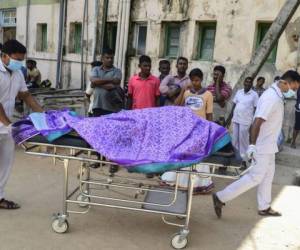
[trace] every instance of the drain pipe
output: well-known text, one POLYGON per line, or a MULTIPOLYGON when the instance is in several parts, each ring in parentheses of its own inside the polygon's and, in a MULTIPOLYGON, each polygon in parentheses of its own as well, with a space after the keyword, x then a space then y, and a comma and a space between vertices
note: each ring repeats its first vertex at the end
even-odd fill
POLYGON ((103 6, 102 24, 101 24, 102 26, 100 40, 100 54, 102 54, 102 50, 104 46, 104 41, 105 33, 107 25, 106 26, 108 11, 108 6, 109 2, 108 0, 104 0, 103 5, 103 6))
POLYGON ((60 0, 60 11, 59 22, 58 41, 57 62, 56 77, 56 88, 62 88, 62 81, 61 83, 62 77, 62 73, 61 75, 62 67, 63 48, 64 34, 65 18, 66 0, 60 0))
POLYGON ((85 27, 87 23, 86 17, 87 18, 88 0, 85 0, 84 4, 83 17, 82 24, 81 41, 81 90, 84 90, 85 86, 84 66, 84 53, 86 49, 87 45, 87 44, 84 45, 85 27))
POLYGON ((99 24, 98 26, 99 18, 98 20, 99 12, 99 0, 95 0, 94 5, 94 19, 95 21, 93 39, 94 40, 93 47, 93 61, 97 60, 96 59, 98 43, 97 40, 98 42, 98 32, 99 24))
POLYGON ((122 13, 121 28, 120 39, 120 43, 119 60, 119 67, 121 70, 122 66, 123 55, 124 45, 125 32, 125 28, 126 22, 125 24, 126 18, 126 1, 124 0, 122 0, 122 13))
POLYGON ((125 5, 125 12, 124 35, 125 35, 124 38, 122 54, 122 58, 121 63, 122 61, 121 67, 123 74, 122 80, 121 82, 121 86, 124 87, 125 77, 126 63, 126 59, 128 44, 129 31, 130 23, 130 16, 131 0, 126 0, 125 5))
POLYGON ((121 51, 121 49, 123 45, 123 28, 122 28, 124 16, 125 15, 123 5, 124 7, 124 2, 123 0, 119 0, 119 11, 118 20, 117 37, 117 42, 115 58, 116 58, 116 65, 119 69, 121 66, 121 59, 120 59, 122 54, 121 51))
POLYGON ((29 22, 30 10, 31 0, 27 0, 26 13, 26 39, 25 44, 28 51, 29 41, 29 22))

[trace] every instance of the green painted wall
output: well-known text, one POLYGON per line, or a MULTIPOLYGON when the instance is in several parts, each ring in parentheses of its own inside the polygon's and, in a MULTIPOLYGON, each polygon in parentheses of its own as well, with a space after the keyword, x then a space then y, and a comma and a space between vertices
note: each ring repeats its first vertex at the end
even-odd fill
MULTIPOLYGON (((0 9, 9 8, 15 8, 21 6, 23 6, 27 4, 27 0, 0 0, 0 9)), ((53 4, 61 1, 57 0, 31 0, 31 4, 33 5, 42 4, 53 4)))

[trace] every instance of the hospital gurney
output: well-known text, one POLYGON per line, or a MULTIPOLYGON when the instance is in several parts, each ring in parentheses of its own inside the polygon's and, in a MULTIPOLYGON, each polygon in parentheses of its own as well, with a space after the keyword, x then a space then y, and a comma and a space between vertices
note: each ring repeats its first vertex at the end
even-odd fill
POLYGON ((22 145, 26 153, 30 155, 52 157, 55 161, 62 161, 64 168, 63 195, 62 209, 61 213, 55 215, 52 224, 53 230, 57 233, 65 233, 69 227, 68 218, 70 214, 86 214, 92 206, 98 206, 123 209, 139 212, 145 212, 149 213, 160 214, 164 223, 181 228, 179 232, 173 235, 171 241, 171 245, 176 249, 184 249, 188 243, 189 225, 193 195, 193 186, 195 176, 224 178, 231 179, 238 179, 248 171, 251 167, 249 165, 247 169, 241 168, 241 161, 236 159, 232 154, 219 155, 215 155, 205 160, 202 164, 209 165, 210 173, 204 173, 195 172, 196 165, 191 166, 187 169, 175 170, 177 176, 174 187, 163 187, 159 186, 156 178, 150 180, 146 178, 141 174, 131 174, 121 175, 125 171, 120 171, 114 174, 107 173, 108 166, 114 165, 114 163, 97 158, 96 153, 83 139, 75 136, 66 135, 50 144, 43 136, 36 136, 25 142, 22 145), (80 161, 78 178, 79 182, 77 187, 70 191, 69 174, 70 161, 80 161), (178 186, 178 175, 181 173, 188 174, 189 180, 188 189, 183 189, 178 186), (100 168, 94 169, 90 168, 91 163, 100 163, 100 168), (218 171, 225 166, 227 171, 218 171), (75 210, 73 205, 77 205, 75 210))

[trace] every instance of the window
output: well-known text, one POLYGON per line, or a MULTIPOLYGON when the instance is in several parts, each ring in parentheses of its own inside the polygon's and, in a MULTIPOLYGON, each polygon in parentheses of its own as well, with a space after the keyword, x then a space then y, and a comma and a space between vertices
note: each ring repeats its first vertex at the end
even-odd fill
POLYGON ((37 47, 36 48, 37 51, 47 51, 47 24, 37 24, 37 34, 36 39, 37 37, 36 43, 37 47))
POLYGON ((134 47, 136 51, 136 55, 144 55, 146 51, 146 47, 147 31, 147 25, 145 24, 136 24, 135 37, 134 47))
POLYGON ((165 56, 172 58, 176 58, 177 57, 179 53, 180 43, 180 24, 174 23, 168 23, 170 24, 166 24, 166 37, 165 42, 166 40, 165 52, 165 56))
POLYGON ((107 22, 106 25, 105 29, 104 42, 104 48, 111 48, 114 52, 116 47, 117 29, 118 23, 116 22, 107 22))
POLYGON ((75 53, 77 54, 81 53, 82 46, 81 45, 82 27, 82 23, 71 23, 70 26, 69 47, 69 52, 71 53, 75 53))
POLYGON ((1 26, 6 27, 16 26, 16 10, 3 10, 1 14, 0 12, 1 20, 0 22, 1 26))
MULTIPOLYGON (((258 23, 257 34, 256 44, 256 48, 258 47, 264 38, 271 25, 271 23, 258 23)), ((271 52, 267 60, 268 63, 275 63, 276 59, 277 49, 278 43, 277 43, 271 52)))
POLYGON ((215 41, 216 31, 216 23, 206 23, 204 24, 200 24, 199 27, 199 35, 200 35, 199 39, 199 43, 198 47, 199 49, 198 56, 200 60, 208 61, 212 61, 213 57, 215 41))

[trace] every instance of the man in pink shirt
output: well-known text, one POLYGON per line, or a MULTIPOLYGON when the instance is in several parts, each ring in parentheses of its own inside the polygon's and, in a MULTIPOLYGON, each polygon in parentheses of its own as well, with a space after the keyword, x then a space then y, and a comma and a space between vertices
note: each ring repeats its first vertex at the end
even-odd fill
POLYGON ((155 107, 159 106, 159 99, 160 93, 159 88, 160 84, 160 80, 156 77, 151 74, 151 61, 150 56, 142 55, 139 60, 140 73, 131 77, 128 84, 128 109, 138 109, 155 107))

